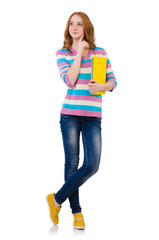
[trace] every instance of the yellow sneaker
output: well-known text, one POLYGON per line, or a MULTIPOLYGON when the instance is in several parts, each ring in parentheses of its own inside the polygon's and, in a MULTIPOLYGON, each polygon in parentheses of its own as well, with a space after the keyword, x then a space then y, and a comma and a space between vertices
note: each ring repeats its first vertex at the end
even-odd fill
POLYGON ((81 212, 77 213, 74 215, 74 220, 73 225, 75 229, 76 229, 84 230, 85 229, 85 225, 83 216, 81 212))
POLYGON ((53 200, 55 193, 47 195, 48 205, 49 203, 51 217, 54 223, 54 224, 58 224, 59 220, 59 219, 58 215, 61 208, 61 206, 59 207, 55 207, 53 200))

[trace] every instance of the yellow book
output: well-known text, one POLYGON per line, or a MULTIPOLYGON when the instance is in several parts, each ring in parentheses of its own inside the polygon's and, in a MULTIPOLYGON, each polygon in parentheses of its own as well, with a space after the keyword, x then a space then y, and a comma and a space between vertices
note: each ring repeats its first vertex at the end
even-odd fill
MULTIPOLYGON (((103 84, 106 82, 106 72, 107 62, 107 58, 105 57, 97 56, 93 56, 91 62, 91 79, 96 80, 98 83, 103 84)), ((96 93, 92 93, 92 94, 99 95, 105 94, 105 91, 100 91, 96 93)))

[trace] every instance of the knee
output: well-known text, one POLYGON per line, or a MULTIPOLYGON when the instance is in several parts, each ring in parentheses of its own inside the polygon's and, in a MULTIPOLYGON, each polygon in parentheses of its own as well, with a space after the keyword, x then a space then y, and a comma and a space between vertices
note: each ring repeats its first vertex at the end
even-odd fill
POLYGON ((98 164, 94 165, 94 167, 92 169, 92 175, 93 175, 98 172, 99 168, 99 164, 98 164))
POLYGON ((66 156, 65 157, 65 170, 68 171, 73 172, 77 170, 79 163, 79 154, 77 153, 73 154, 70 154, 66 156))
POLYGON ((65 169, 72 171, 73 171, 77 170, 78 166, 78 162, 71 162, 73 163, 68 162, 66 163, 65 164, 65 169))
POLYGON ((68 163, 66 164, 65 165, 65 182, 78 168, 78 163, 70 163, 72 164, 68 163))
POLYGON ((86 174, 90 176, 94 175, 96 172, 97 174, 97 172, 99 169, 99 163, 94 164, 96 163, 91 163, 89 164, 88 164, 85 166, 86 170, 86 174))

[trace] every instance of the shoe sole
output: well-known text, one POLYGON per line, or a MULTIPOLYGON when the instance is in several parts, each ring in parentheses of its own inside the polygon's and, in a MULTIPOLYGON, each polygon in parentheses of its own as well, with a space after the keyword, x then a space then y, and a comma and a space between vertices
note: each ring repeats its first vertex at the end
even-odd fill
POLYGON ((74 229, 80 230, 84 230, 85 228, 86 227, 78 226, 74 226, 74 229))

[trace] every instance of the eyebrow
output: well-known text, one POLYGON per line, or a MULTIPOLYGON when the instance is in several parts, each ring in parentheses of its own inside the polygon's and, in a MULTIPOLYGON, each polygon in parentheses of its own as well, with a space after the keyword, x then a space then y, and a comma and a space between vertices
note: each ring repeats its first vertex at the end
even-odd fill
MULTIPOLYGON (((76 23, 81 23, 82 25, 82 22, 78 22, 76 23)), ((72 22, 74 21, 70 21, 70 23, 72 22)))

